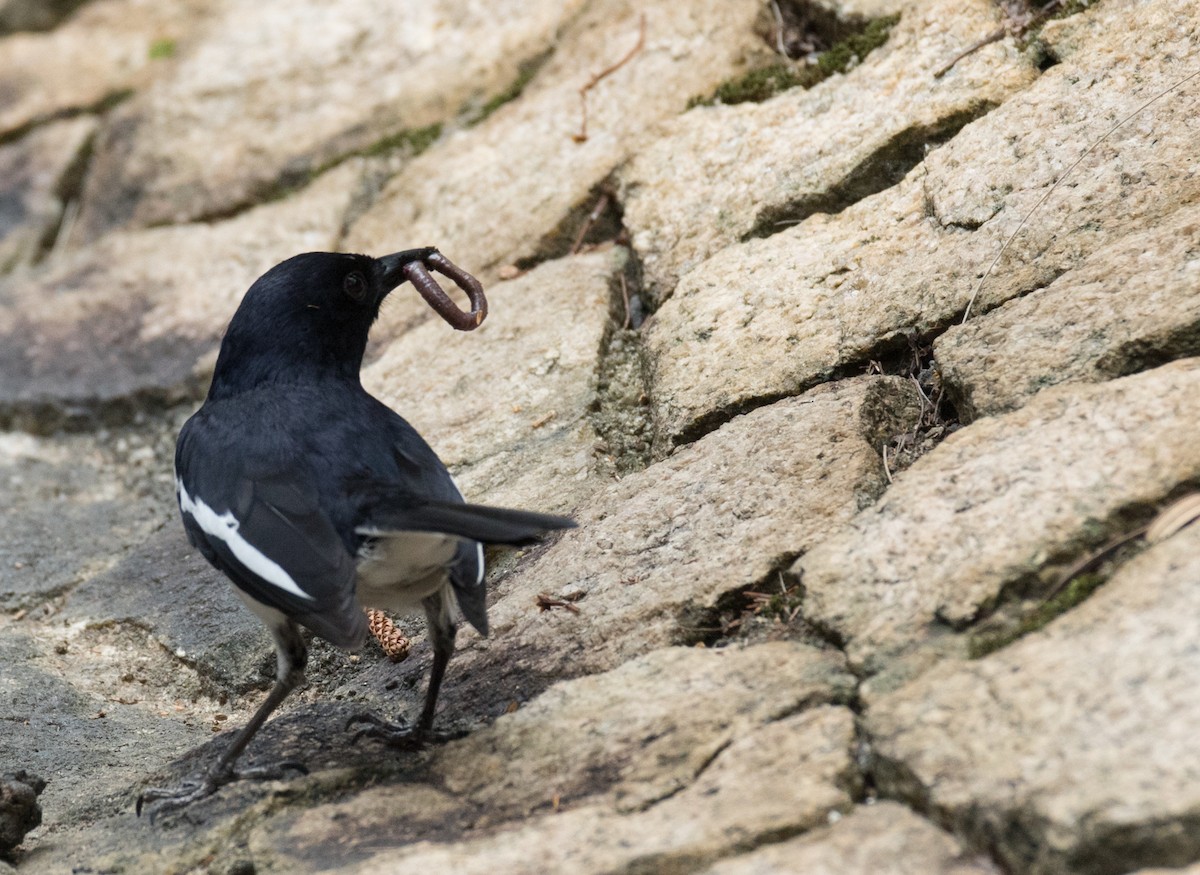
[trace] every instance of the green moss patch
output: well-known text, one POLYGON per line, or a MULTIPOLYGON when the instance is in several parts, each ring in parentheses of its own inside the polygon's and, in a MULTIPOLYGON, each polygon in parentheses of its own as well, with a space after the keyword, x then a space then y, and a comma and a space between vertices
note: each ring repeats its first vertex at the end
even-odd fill
POLYGON ((872 51, 885 43, 899 16, 895 15, 869 21, 861 30, 844 38, 817 56, 815 63, 803 63, 781 61, 755 69, 735 79, 720 84, 711 96, 693 98, 689 103, 689 108, 702 105, 760 102, 795 87, 810 88, 833 75, 847 71, 858 64, 872 51))

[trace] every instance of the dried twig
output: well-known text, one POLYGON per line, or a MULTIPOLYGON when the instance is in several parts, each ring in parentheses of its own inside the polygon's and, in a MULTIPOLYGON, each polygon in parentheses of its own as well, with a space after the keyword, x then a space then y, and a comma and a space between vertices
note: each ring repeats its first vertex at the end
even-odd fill
POLYGON ((779 54, 788 57, 788 53, 784 44, 784 19, 780 8, 776 0, 771 0, 770 6, 775 20, 775 24, 776 48, 779 54))
POLYGON ((1156 543, 1174 534, 1183 528, 1200 519, 1200 493, 1192 493, 1175 502, 1162 511, 1151 523, 1146 531, 1146 538, 1149 543, 1156 543))
POLYGON ((638 40, 634 47, 621 59, 598 73, 594 74, 579 90, 581 106, 581 121, 580 132, 571 136, 576 143, 583 143, 588 139, 587 128, 588 115, 587 110, 587 93, 601 81, 621 68, 636 56, 642 49, 644 45, 646 28, 646 18, 644 12, 640 17, 638 40))
POLYGON ((935 79, 940 78, 948 72, 961 60, 988 45, 998 41, 1006 35, 1021 36, 1031 27, 1043 19, 1058 6, 1061 0, 1051 0, 1035 13, 1031 13, 1015 18, 1010 18, 999 28, 969 46, 933 74, 935 79))
POLYGON ((379 643, 384 652, 392 662, 400 662, 406 658, 411 648, 411 642, 381 610, 368 609, 368 627, 371 634, 379 643))
POLYGON ((609 202, 609 195, 604 192, 600 197, 591 211, 585 220, 576 237, 570 250, 571 255, 577 254, 582 246, 583 240, 587 233, 595 222, 599 220, 604 211, 607 207, 609 202))
POLYGON ((547 612, 555 608, 562 608, 574 614, 580 614, 580 609, 572 602, 577 601, 583 597, 583 593, 573 593, 560 598, 541 591, 535 598, 535 603, 542 612, 547 612))

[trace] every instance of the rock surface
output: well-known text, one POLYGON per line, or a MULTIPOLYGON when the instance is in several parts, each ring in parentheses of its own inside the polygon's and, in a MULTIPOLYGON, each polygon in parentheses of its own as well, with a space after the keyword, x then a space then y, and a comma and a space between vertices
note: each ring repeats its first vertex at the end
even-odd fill
POLYGON ((19 33, 0 39, 0 136, 5 139, 36 124, 80 112, 98 110, 125 97, 159 73, 166 58, 192 43, 219 0, 107 0, 88 3, 59 28, 43 33, 19 33))
POLYGON ((1097 382, 1140 371, 1157 363, 1200 354, 1200 208, 1187 205, 1162 223, 1127 237, 1097 253, 1041 290, 1011 301, 989 313, 946 331, 934 345, 943 379, 961 417, 968 420, 1017 408, 1042 389, 1065 382, 1097 382))
MULTIPOLYGON (((1200 417, 1200 359, 1187 359, 1148 372, 1097 385, 1047 391, 1013 414, 982 420, 950 437, 900 475, 884 497, 842 530, 799 560, 795 570, 803 578, 806 616, 837 634, 853 663, 868 673, 914 670, 897 657, 917 649, 962 646, 962 639, 945 633, 970 627, 993 612, 1002 600, 1048 589, 1061 562, 1083 554, 1123 531, 1140 509, 1165 501, 1179 485, 1200 478, 1200 446, 1192 438, 1190 425, 1200 417)), ((931 656, 925 654, 912 657, 920 664, 931 656)))
MULTIPOLYGON (((430 320, 397 338, 364 373, 364 386, 407 418, 422 434, 436 435, 435 448, 455 476, 461 490, 473 500, 514 507, 529 506, 556 512, 569 511, 611 477, 613 466, 596 447, 600 440, 595 421, 598 364, 610 328, 613 293, 629 255, 623 249, 566 258, 544 265, 515 280, 492 287, 488 294, 492 314, 476 332, 449 335, 441 320, 430 320)), ((413 294, 404 308, 428 308, 413 294)))
POLYGON ((952 837, 899 804, 881 801, 878 805, 856 808, 852 813, 806 835, 719 863, 703 871, 703 875, 764 875, 786 871, 812 873, 816 875, 950 875, 990 875, 1000 872, 983 857, 971 858, 963 846, 952 837))
POLYGON ((668 298, 680 277, 739 239, 770 236, 813 213, 835 212, 887 184, 920 160, 927 145, 949 138, 971 119, 984 114, 1035 79, 1030 62, 999 41, 975 55, 943 80, 933 81, 930 75, 975 35, 994 27, 994 5, 984 0, 941 0, 905 6, 885 45, 869 55, 859 67, 807 90, 792 89, 763 102, 694 109, 667 126, 664 136, 637 156, 621 177, 626 192, 626 220, 645 265, 649 290, 658 298, 668 298))
POLYGON ((1044 875, 1196 870, 1200 856, 1196 596, 1200 527, 1141 535, 1160 508, 1200 489, 1200 367, 1196 77, 1200 7, 1172 0, 1073 2, 1031 25, 1024 0, 787 0, 392 4, 379 0, 91 0, 37 32, 0 33, 0 771, 44 778, 41 825, 6 832, 0 872, 486 872, 649 873, 851 872, 1044 875), (254 738, 243 764, 303 761, 308 774, 234 783, 153 826, 133 812, 144 788, 175 786, 208 768, 266 696, 276 667, 267 630, 184 539, 172 494, 174 437, 203 394, 221 332, 247 286, 270 265, 305 250, 387 252, 430 244, 485 281, 492 309, 480 331, 452 333, 407 286, 389 297, 367 353, 364 384, 414 423, 449 464, 468 499, 572 514, 580 527, 524 549, 488 551, 491 637, 461 632, 435 720, 452 741, 401 751, 351 731, 362 714, 412 720, 421 708, 432 657, 421 619, 393 618, 413 646, 396 664, 372 641, 355 654, 312 640, 306 679, 254 738), (737 89, 786 75, 818 84, 739 104, 737 89), (876 40, 834 45, 865 25, 876 40))
POLYGON ((70 196, 96 125, 95 117, 83 116, 78 118, 37 128, 19 141, 0 147, 0 275, 20 265, 30 263, 42 255, 45 247, 54 240, 63 221, 67 200, 70 196))
POLYGON ((80 238, 89 240, 114 227, 156 225, 225 215, 295 186, 332 162, 454 118, 464 104, 502 89, 518 75, 521 64, 545 52, 579 3, 550 0, 472 5, 449 1, 408 6, 380 0, 348 0, 333 7, 318 0, 240 0, 214 23, 205 40, 170 72, 117 111, 98 136, 95 172, 89 178, 80 219, 80 238))
POLYGON ((478 127, 456 133, 443 147, 415 160, 388 184, 376 205, 352 227, 347 242, 352 248, 374 250, 400 227, 413 239, 437 240, 448 251, 474 250, 478 269, 490 277, 497 268, 522 259, 538 260, 567 253, 610 175, 647 137, 654 124, 683 110, 689 99, 744 69, 747 56, 762 47, 751 28, 760 7, 753 2, 679 4, 665 0, 635 4, 622 0, 604 0, 591 4, 563 34, 553 54, 518 102, 501 109, 478 127), (644 38, 636 55, 586 92, 586 131, 579 92, 587 83, 636 49, 644 25, 644 38))
POLYGON ((910 685, 872 704, 868 721, 882 789, 933 810, 963 833, 996 848, 1003 864, 1012 871, 1126 872, 1140 864, 1181 865, 1200 857, 1200 757, 1192 742, 1200 701, 1193 679, 1200 666, 1200 604, 1200 528, 1194 525, 1130 561, 1088 602, 1042 631, 978 662, 941 664, 910 685))
POLYGON ((0 281, 0 420, 38 431, 98 422, 122 422, 140 405, 166 405, 197 394, 214 362, 218 339, 246 288, 267 268, 298 251, 332 249, 356 185, 357 169, 349 165, 331 172, 289 200, 262 206, 223 223, 173 226, 111 235, 93 246, 64 253, 35 271, 22 271, 0 281))
POLYGON ((494 636, 487 640, 465 635, 468 650, 459 657, 461 672, 494 660, 520 642, 513 670, 539 677, 559 677, 606 669, 661 644, 712 640, 722 634, 718 605, 748 588, 774 592, 783 585, 778 573, 792 557, 821 543, 884 489, 886 480, 878 448, 891 436, 911 428, 918 407, 909 388, 893 378, 862 378, 824 387, 740 417, 698 443, 606 489, 576 515, 581 527, 569 532, 519 574, 500 583, 490 615, 494 636), (574 609, 547 607, 544 595, 564 598, 574 609))
MULTIPOLYGON (((979 291, 975 313, 1045 285, 1092 254, 1136 232, 1166 221, 1177 208, 1200 195, 1190 143, 1200 134, 1200 119, 1184 100, 1163 99, 1136 111, 1188 74, 1177 61, 1200 46, 1200 8, 1158 1, 1138 8, 1157 23, 1146 31, 1124 27, 1125 4, 1104 3, 1092 13, 1087 50, 1068 54, 1030 86, 932 152, 897 185, 832 215, 819 214, 763 240, 732 244, 682 277, 672 296, 654 316, 646 339, 654 365, 650 374, 662 441, 673 444, 689 440, 734 412, 869 364, 906 347, 905 335, 930 336, 961 317, 981 276, 1013 233, 1022 228, 979 291), (1050 197, 1057 178, 1118 121, 1136 112, 1136 119, 1114 131, 1050 197), (1136 75, 1138 88, 1078 87, 1079 82, 1125 81, 1136 75)), ((668 192, 650 192, 657 202, 671 202, 668 192)), ((879 112, 893 111, 885 98, 879 112)))

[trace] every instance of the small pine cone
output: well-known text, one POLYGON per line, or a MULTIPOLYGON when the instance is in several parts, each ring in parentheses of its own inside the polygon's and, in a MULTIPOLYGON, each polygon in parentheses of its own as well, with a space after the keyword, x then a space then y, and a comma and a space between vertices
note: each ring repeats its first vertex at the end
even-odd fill
POLYGON ((411 647, 411 642, 381 610, 369 609, 367 613, 369 630, 379 643, 382 649, 392 662, 399 662, 404 660, 407 656, 411 647))

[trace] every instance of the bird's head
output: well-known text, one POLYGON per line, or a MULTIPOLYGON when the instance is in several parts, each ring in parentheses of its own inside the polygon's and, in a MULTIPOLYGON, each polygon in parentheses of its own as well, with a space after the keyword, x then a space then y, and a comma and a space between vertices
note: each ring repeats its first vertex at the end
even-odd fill
POLYGON ((256 280, 247 292, 228 327, 221 346, 210 394, 235 394, 268 382, 293 382, 316 379, 343 378, 357 380, 370 329, 387 294, 405 281, 405 266, 428 257, 435 250, 426 248, 403 251, 379 258, 362 255, 320 252, 299 254, 275 266, 256 280))

